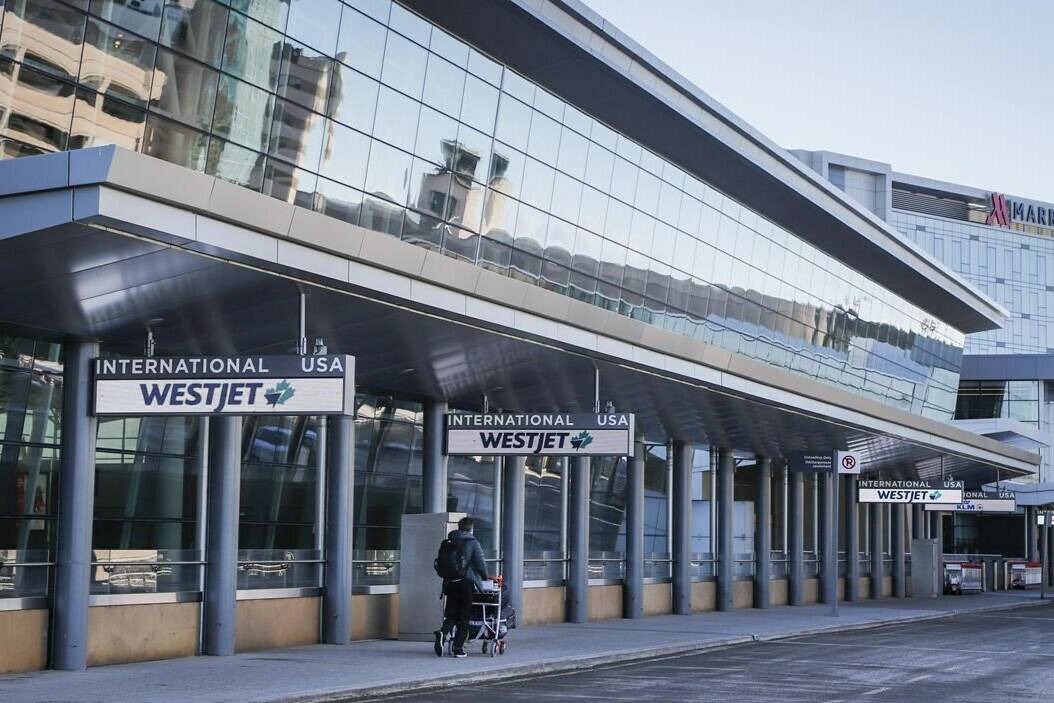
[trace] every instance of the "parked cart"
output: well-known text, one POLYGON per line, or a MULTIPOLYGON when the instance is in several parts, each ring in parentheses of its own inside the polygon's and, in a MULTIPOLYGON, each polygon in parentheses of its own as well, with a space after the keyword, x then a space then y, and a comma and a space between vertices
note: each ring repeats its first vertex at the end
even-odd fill
POLYGON ((960 593, 980 593, 984 591, 984 567, 982 563, 968 562, 961 563, 962 577, 960 593))
POLYGON ((1014 589, 1024 589, 1039 588, 1041 584, 1041 579, 1042 567, 1040 562, 1015 562, 1010 565, 1010 587, 1014 589))
MULTIPOLYGON (((481 643, 481 650, 484 655, 496 656, 504 654, 508 646, 506 638, 509 629, 516 626, 516 610, 508 603, 507 589, 501 576, 497 576, 494 580, 484 582, 484 591, 474 595, 470 617, 467 641, 477 641, 481 643)), ((445 654, 451 654, 452 638, 447 637, 444 642, 445 654)))

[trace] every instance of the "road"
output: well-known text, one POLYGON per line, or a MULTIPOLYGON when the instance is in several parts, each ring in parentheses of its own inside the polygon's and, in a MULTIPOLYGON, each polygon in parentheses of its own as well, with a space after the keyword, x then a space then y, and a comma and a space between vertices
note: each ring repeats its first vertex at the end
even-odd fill
MULTIPOLYGON (((779 701, 783 702, 888 701, 974 701, 1045 700, 1054 696, 1054 615, 1049 608, 1040 607, 979 614, 837 634, 825 634, 738 646, 709 652, 605 667, 588 671, 384 697, 386 701, 442 703, 463 703, 482 700, 542 703, 553 701, 659 702, 716 701, 779 701)), ((515 631, 510 637, 510 657, 515 643, 515 631)), ((476 647, 469 656, 480 656, 476 647)))

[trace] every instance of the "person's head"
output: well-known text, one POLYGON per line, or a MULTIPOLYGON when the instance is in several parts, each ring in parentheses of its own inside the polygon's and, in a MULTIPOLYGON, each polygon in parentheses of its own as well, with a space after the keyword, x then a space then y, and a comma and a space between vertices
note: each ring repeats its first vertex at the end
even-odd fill
POLYGON ((468 517, 464 517, 458 521, 458 529, 465 532, 472 533, 474 529, 474 522, 472 518, 468 517))

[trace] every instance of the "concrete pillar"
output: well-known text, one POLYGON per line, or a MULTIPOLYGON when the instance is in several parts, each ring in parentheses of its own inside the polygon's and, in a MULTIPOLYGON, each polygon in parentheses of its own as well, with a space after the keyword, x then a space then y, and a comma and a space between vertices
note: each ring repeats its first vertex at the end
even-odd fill
POLYGON ((771 459, 758 456, 755 471, 755 549, 754 607, 763 609, 770 608, 771 554, 771 530, 772 516, 771 493, 772 478, 771 459))
POLYGON ((422 485, 423 513, 447 512, 447 459, 443 452, 444 417, 447 411, 447 403, 440 401, 429 401, 424 404, 423 421, 423 448, 422 485))
POLYGON ((870 540, 869 551, 871 563, 870 594, 872 599, 882 598, 883 570, 882 548, 883 538, 883 528, 881 504, 873 503, 868 506, 869 514, 869 532, 870 540))
POLYGON ((569 622, 578 623, 588 622, 589 535, 590 515, 591 461, 588 457, 576 457, 568 460, 570 497, 568 507, 569 529, 568 542, 570 555, 567 585, 567 618, 569 622))
POLYGON ((642 438, 638 438, 634 445, 634 455, 627 465, 626 534, 625 572, 623 592, 623 618, 640 618, 643 614, 644 528, 644 445, 642 438))
POLYGON ((788 604, 798 606, 803 605, 804 599, 804 577, 803 560, 804 538, 804 489, 803 474, 799 472, 787 471, 787 482, 788 542, 787 549, 788 571, 788 604))
POLYGON ((93 515, 94 511, 96 419, 91 415, 92 395, 92 361, 99 353, 98 343, 72 341, 66 343, 63 382, 62 423, 59 490, 57 510, 56 566, 52 620, 52 665, 57 670, 85 670, 87 663, 88 610, 91 573, 93 515))
POLYGON ((860 573, 859 554, 860 548, 857 493, 857 476, 853 475, 842 476, 843 482, 842 488, 843 498, 842 505, 846 516, 845 525, 845 549, 846 555, 845 600, 851 602, 859 599, 859 577, 860 573))
POLYGON ((823 602, 830 604, 836 603, 837 598, 838 568, 838 508, 836 500, 836 489, 835 482, 839 480, 839 476, 835 473, 826 473, 818 476, 823 486, 822 496, 823 532, 822 539, 823 549, 823 602))
POLYGON ((353 540, 354 434, 353 418, 344 414, 328 417, 326 444, 326 477, 325 578, 322 608, 322 642, 329 644, 348 644, 351 638, 351 605, 353 570, 352 560, 353 540))
POLYGON ((203 654, 212 655, 230 655, 235 653, 235 626, 237 586, 237 560, 240 502, 240 485, 242 426, 242 418, 235 416, 219 416, 210 420, 208 489, 208 532, 206 552, 206 584, 204 610, 203 654))
POLYGON ((733 528, 734 494, 734 472, 735 466, 733 452, 723 449, 719 451, 717 484, 718 538, 719 549, 718 557, 717 608, 720 612, 733 610, 734 576, 734 551, 733 528))
POLYGON ((893 560, 893 596, 899 598, 907 597, 906 581, 905 546, 906 508, 905 504, 892 504, 891 509, 891 549, 893 560))
POLYGON ((1032 507, 1028 509, 1029 539, 1029 550, 1027 558, 1033 562, 1039 562, 1039 530, 1037 523, 1039 514, 1039 507, 1032 507))
POLYGON ((524 457, 505 457, 503 476, 503 506, 502 533, 503 575, 508 589, 510 605, 519 610, 522 619, 524 567, 524 519, 525 461, 524 457))
POLYGON ((673 442, 673 480, 671 486, 673 505, 672 555, 673 567, 672 605, 674 614, 688 615, 692 613, 691 598, 691 557, 692 511, 691 478, 693 451, 692 447, 682 442, 673 442))

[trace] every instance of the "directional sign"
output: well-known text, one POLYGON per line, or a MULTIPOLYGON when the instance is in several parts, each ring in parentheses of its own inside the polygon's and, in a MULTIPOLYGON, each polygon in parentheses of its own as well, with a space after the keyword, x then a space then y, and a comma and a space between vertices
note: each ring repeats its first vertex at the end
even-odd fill
POLYGON ((858 503, 884 503, 957 505, 963 501, 963 486, 961 482, 950 482, 911 480, 904 481, 890 480, 860 480, 858 484, 858 503))
POLYGON ((446 416, 445 450, 447 455, 483 456, 487 455, 628 456, 633 454, 634 415, 629 413, 585 414, 553 414, 531 413, 485 414, 451 413, 446 416))
POLYGON ((94 414, 130 416, 166 415, 296 415, 351 414, 354 410, 354 358, 346 355, 289 356, 227 357, 100 358, 94 360, 94 414))
POLYGON ((983 491, 964 491, 962 502, 954 506, 926 505, 925 509, 931 511, 974 512, 1003 513, 1015 513, 1017 508, 1014 492, 1004 491, 997 492, 983 491))

